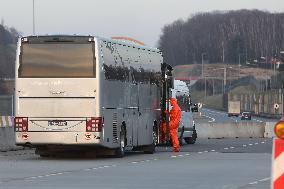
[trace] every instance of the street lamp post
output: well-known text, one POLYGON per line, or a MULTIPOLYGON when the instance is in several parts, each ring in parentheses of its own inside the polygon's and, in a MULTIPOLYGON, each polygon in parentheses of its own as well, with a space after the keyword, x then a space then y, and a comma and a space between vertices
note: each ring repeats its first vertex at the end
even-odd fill
POLYGON ((204 84, 205 90, 204 88, 205 94, 205 99, 207 95, 206 87, 207 89, 206 84, 206 78, 204 76, 204 55, 206 55, 206 53, 203 53, 201 54, 202 58, 202 78, 204 79, 205 85, 204 84))
POLYGON ((34 0, 33 1, 33 35, 35 35, 35 11, 34 0))
POLYGON ((206 55, 206 53, 202 53, 202 78, 204 78, 204 55, 206 55))
POLYGON ((238 68, 239 66, 238 71, 238 78, 240 78, 240 73, 241 61, 241 57, 242 53, 239 53, 238 58, 238 68))
POLYGON ((219 70, 223 69, 224 71, 223 79, 223 83, 222 90, 224 95, 226 89, 227 75, 227 69, 234 69, 231 67, 223 67, 225 68, 212 69, 215 70, 219 70))

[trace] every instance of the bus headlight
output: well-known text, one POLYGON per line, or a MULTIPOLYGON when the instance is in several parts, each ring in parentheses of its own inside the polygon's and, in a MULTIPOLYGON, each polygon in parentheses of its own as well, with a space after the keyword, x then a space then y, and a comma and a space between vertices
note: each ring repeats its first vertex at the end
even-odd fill
POLYGON ((281 139, 284 139, 284 121, 280 120, 282 121, 280 121, 275 124, 274 131, 277 137, 281 139))

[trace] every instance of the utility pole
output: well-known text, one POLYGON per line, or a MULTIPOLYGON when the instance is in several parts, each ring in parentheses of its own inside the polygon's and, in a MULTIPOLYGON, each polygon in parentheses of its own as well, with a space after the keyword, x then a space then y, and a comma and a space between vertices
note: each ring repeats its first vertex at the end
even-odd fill
POLYGON ((35 35, 35 11, 34 0, 33 1, 33 35, 35 35))
POLYGON ((204 55, 206 55, 206 53, 202 53, 202 78, 204 78, 204 55))
POLYGON ((206 78, 204 76, 204 60, 203 56, 207 54, 205 53, 200 54, 202 55, 202 78, 204 79, 205 83, 205 99, 207 95, 206 92, 207 94, 206 87, 206 78))
POLYGON ((226 75, 227 68, 225 66, 224 71, 224 94, 226 91, 226 81, 227 79, 226 77, 227 73, 226 75))
POLYGON ((239 67, 238 72, 239 70, 238 77, 239 78, 240 78, 240 74, 241 60, 241 55, 240 53, 238 59, 239 57, 239 65, 238 65, 239 67))

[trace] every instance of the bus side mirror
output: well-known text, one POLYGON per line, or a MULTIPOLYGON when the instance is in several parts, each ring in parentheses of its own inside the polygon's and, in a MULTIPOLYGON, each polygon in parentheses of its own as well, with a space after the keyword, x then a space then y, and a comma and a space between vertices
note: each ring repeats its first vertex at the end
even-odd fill
POLYGON ((169 78, 168 76, 168 84, 169 88, 172 88, 173 90, 174 86, 174 79, 171 75, 169 78))

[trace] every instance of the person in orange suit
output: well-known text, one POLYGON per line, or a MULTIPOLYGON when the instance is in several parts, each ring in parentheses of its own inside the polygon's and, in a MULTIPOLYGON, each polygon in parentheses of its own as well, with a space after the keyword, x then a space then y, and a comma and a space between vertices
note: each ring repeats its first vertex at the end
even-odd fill
MULTIPOLYGON (((169 114, 170 118, 169 128, 169 132, 173 147, 173 151, 175 152, 179 152, 180 151, 180 147, 178 138, 177 131, 181 117, 181 110, 177 103, 177 101, 175 98, 171 98, 170 101, 172 108, 169 113, 166 110, 165 113, 168 114, 169 114)), ((166 140, 166 123, 167 122, 163 121, 160 126, 160 130, 162 134, 161 136, 161 140, 164 141, 166 140)))
POLYGON ((175 152, 179 152, 180 150, 180 146, 178 138, 177 129, 178 129, 181 118, 181 110, 178 104, 176 99, 175 98, 171 98, 170 101, 170 105, 171 103, 172 108, 169 113, 170 119, 170 125, 169 123, 170 131, 170 135, 173 146, 173 151, 175 152))

